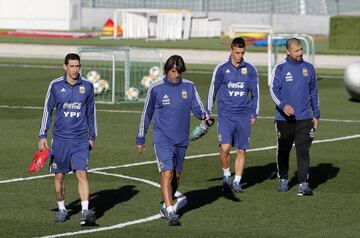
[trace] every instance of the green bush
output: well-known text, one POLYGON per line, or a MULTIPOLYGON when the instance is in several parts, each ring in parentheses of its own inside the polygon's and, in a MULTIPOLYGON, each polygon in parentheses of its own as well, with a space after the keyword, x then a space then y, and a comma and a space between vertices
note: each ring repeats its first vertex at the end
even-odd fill
POLYGON ((337 49, 360 50, 360 16, 334 16, 336 17, 331 17, 330 22, 330 49, 337 49))

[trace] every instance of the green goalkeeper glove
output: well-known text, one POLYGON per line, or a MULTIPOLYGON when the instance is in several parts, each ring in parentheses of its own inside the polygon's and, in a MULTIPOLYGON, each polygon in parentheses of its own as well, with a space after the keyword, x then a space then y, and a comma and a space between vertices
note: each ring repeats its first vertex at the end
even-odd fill
POLYGON ((210 127, 214 124, 215 120, 214 118, 210 118, 207 120, 204 121, 206 122, 203 122, 193 130, 190 136, 190 141, 194 141, 200 138, 205 135, 210 127))

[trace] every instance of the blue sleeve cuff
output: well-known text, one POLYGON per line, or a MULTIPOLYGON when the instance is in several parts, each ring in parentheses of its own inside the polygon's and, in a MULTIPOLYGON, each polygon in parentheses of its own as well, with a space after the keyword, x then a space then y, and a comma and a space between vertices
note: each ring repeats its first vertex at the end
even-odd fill
POLYGON ((145 138, 143 137, 137 137, 136 140, 136 144, 139 145, 144 145, 145 143, 145 138))

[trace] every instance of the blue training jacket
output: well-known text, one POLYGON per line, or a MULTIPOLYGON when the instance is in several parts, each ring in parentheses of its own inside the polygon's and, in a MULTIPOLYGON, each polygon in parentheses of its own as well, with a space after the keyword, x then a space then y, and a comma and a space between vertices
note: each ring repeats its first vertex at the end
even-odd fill
POLYGON ((196 118, 201 119, 206 114, 200 97, 193 82, 183 79, 176 83, 169 81, 166 76, 160 81, 152 85, 148 90, 140 122, 139 129, 136 139, 136 144, 140 145, 145 144, 145 137, 151 120, 154 115, 153 126, 153 144, 163 143, 187 146, 189 142, 190 114, 192 111, 196 118))
POLYGON ((276 111, 275 120, 281 121, 290 120, 302 120, 314 118, 320 119, 320 113, 317 82, 315 70, 312 64, 305 61, 295 61, 288 57, 281 63, 276 65, 273 70, 270 86, 270 93, 272 98, 276 105, 276 111), (293 117, 288 117, 283 113, 283 109, 286 104, 291 105, 294 109, 295 113, 293 117))
POLYGON ((251 64, 242 60, 239 66, 235 67, 231 62, 230 57, 229 60, 223 63, 218 64, 215 68, 213 74, 206 105, 207 112, 210 114, 212 111, 215 99, 217 98, 218 103, 217 107, 219 115, 251 115, 251 117, 256 117, 259 112, 259 96, 258 75, 255 67, 251 64))
POLYGON ((53 108, 56 108, 55 120, 52 131, 53 131, 53 137, 65 140, 80 139, 84 140, 90 139, 95 140, 97 135, 96 116, 94 97, 94 91, 93 84, 86 80, 82 79, 80 74, 74 86, 70 84, 66 81, 66 74, 50 82, 48 90, 46 95, 41 125, 39 134, 39 138, 46 138, 48 129, 50 128, 53 108))

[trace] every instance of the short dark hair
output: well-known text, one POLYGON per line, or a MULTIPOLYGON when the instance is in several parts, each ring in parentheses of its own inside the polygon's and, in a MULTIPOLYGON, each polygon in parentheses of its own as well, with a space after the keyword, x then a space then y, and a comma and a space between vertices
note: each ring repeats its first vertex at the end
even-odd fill
POLYGON ((291 45, 295 44, 297 45, 301 45, 301 41, 299 39, 295 38, 289 38, 286 43, 286 49, 289 49, 291 45))
POLYGON ((178 73, 181 74, 186 71, 185 63, 182 57, 178 55, 171 55, 167 60, 164 66, 165 75, 166 74, 175 66, 178 73))
POLYGON ((236 48, 246 48, 245 40, 243 38, 239 37, 235 38, 234 38, 231 44, 231 49, 236 48))
POLYGON ((64 63, 66 66, 69 62, 69 60, 78 60, 80 63, 80 56, 78 54, 72 53, 68 53, 70 54, 67 54, 65 58, 64 63))

